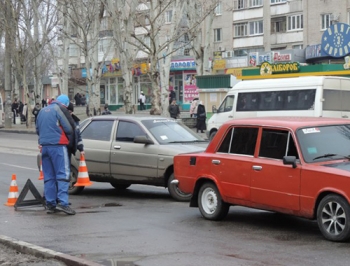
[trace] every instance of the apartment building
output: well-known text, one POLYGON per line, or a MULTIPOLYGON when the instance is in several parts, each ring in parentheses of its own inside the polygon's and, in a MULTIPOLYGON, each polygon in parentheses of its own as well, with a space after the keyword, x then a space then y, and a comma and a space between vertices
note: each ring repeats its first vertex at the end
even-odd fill
POLYGON ((232 1, 221 1, 221 14, 217 14, 213 25, 214 31, 214 47, 213 56, 219 64, 214 64, 213 73, 230 73, 240 77, 242 68, 259 66, 264 61, 272 63, 283 62, 316 63, 325 62, 329 63, 343 62, 345 58, 334 58, 321 52, 322 36, 326 29, 336 23, 342 23, 349 24, 350 18, 350 1, 346 0, 337 1, 333 0, 236 0, 232 1), (222 39, 215 38, 215 32, 221 32, 222 39), (215 65, 220 66, 215 69, 215 65))

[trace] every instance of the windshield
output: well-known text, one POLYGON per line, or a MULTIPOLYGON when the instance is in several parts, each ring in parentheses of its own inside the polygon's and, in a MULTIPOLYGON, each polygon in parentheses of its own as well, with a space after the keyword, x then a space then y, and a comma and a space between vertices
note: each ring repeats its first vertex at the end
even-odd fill
POLYGON ((177 122, 176 120, 170 119, 155 119, 153 120, 143 120, 142 123, 149 131, 157 141, 161 144, 175 143, 184 142, 202 142, 206 141, 186 126, 177 122))
POLYGON ((344 125, 336 125, 316 127, 304 128, 297 130, 297 137, 300 144, 301 149, 305 162, 314 162, 327 161, 337 159, 344 158, 350 155, 350 127, 349 123, 344 125))

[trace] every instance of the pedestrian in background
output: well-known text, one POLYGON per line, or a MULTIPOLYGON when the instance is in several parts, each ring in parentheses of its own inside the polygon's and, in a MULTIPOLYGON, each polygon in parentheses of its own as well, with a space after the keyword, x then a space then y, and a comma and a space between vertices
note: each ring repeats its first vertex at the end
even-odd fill
POLYGON ((194 98, 191 103, 190 108, 190 117, 197 117, 197 110, 198 102, 198 98, 194 98))
POLYGON ((103 110, 102 115, 108 115, 112 114, 108 108, 108 104, 105 104, 104 107, 104 112, 103 110))
POLYGON ((175 98, 169 106, 168 110, 171 118, 172 118, 176 119, 180 117, 180 111, 179 107, 176 103, 176 102, 175 98))
POLYGON ((145 104, 146 98, 142 90, 140 93, 139 100, 140 106, 140 110, 145 110, 145 104))
POLYGON ((176 94, 174 90, 171 90, 169 94, 169 106, 175 98, 176 101, 176 94))
POLYGON ((82 94, 80 101, 82 106, 85 106, 86 104, 86 98, 85 94, 82 94))
POLYGON ((46 107, 47 106, 47 102, 43 97, 41 104, 42 102, 42 108, 46 107))
POLYGON ((36 123, 37 117, 39 113, 40 109, 41 111, 40 104, 38 103, 36 103, 35 107, 33 109, 32 113, 34 116, 34 121, 36 125, 36 123))
POLYGON ((15 97, 14 101, 11 106, 11 109, 13 113, 13 123, 16 124, 16 119, 17 115, 19 112, 19 105, 16 98, 15 97))
POLYGON ((197 108, 197 124, 196 129, 197 127, 197 134, 200 130, 202 134, 203 132, 204 134, 204 130, 206 130, 206 113, 205 106, 204 106, 202 101, 200 101, 197 108))
POLYGON ((74 215, 76 212, 69 207, 68 193, 70 177, 70 169, 67 146, 72 138, 75 130, 71 125, 64 110, 70 115, 67 109, 61 109, 61 106, 68 107, 69 103, 69 99, 67 95, 62 94, 48 106, 42 109, 38 114, 36 126, 36 131, 39 137, 38 141, 42 156, 42 168, 44 176, 44 191, 47 207, 47 213, 53 213, 57 211, 62 211, 70 215, 74 215))

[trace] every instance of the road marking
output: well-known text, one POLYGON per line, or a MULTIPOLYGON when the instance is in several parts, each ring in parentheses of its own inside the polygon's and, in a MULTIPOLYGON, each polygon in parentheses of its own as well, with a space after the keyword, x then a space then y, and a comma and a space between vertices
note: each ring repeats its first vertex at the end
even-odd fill
POLYGON ((38 171, 38 168, 32 168, 24 167, 16 165, 9 164, 5 163, 0 163, 0 164, 4 165, 11 166, 19 168, 31 170, 38 171))

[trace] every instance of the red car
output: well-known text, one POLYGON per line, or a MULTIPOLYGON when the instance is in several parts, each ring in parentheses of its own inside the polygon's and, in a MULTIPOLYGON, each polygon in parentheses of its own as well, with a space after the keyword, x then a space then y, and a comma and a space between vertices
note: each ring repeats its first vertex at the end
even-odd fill
POLYGON ((181 154, 174 157, 174 171, 176 179, 172 182, 178 185, 180 190, 186 193, 192 193, 190 207, 198 207, 203 217, 210 220, 219 220, 224 218, 227 214, 231 205, 237 205, 283 213, 311 219, 317 219, 319 228, 326 239, 333 241, 347 241, 350 237, 350 121, 346 119, 295 117, 271 117, 267 118, 258 118, 238 119, 229 121, 224 124, 210 143, 205 152, 181 154))

